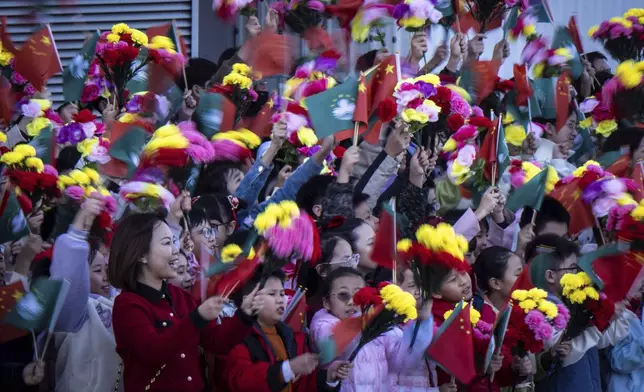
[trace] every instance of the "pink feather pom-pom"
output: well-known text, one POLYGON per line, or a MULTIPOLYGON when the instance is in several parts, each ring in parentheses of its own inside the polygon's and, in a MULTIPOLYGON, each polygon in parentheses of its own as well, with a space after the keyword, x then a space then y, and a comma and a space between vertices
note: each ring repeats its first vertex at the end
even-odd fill
POLYGON ((74 185, 67 187, 65 190, 65 194, 72 199, 76 200, 80 200, 84 198, 85 194, 85 192, 82 187, 75 185, 74 185))
POLYGON ((238 162, 246 159, 251 157, 251 152, 247 148, 243 147, 232 141, 224 139, 220 139, 212 142, 212 146, 214 150, 215 156, 215 161, 229 161, 238 162))

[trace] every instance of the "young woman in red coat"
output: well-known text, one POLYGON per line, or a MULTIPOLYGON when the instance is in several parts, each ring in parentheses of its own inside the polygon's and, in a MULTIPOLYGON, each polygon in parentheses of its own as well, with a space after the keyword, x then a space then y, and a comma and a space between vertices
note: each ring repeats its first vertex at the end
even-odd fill
POLYGON ((217 326, 216 320, 226 299, 219 297, 211 297, 199 305, 186 291, 165 282, 176 276, 175 265, 180 254, 172 233, 162 216, 148 213, 130 215, 120 222, 115 234, 109 261, 108 272, 111 284, 123 291, 115 299, 113 310, 113 326, 117 351, 123 362, 125 391, 202 391, 204 387, 203 370, 200 364, 200 347, 217 354, 225 354, 246 337, 254 322, 254 316, 263 306, 263 295, 256 289, 246 297, 236 315, 217 326))

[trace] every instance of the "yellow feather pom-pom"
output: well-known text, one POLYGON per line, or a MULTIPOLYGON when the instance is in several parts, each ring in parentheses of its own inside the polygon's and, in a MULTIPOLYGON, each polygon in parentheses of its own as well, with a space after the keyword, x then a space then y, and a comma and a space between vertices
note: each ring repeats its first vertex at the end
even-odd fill
POLYGON ((406 252, 410 249, 412 245, 412 241, 409 239, 405 239, 398 241, 398 242, 396 247, 398 252, 406 252))
POLYGON ((35 157, 29 157, 24 162, 27 167, 32 169, 37 172, 40 173, 44 170, 44 165, 43 161, 39 158, 35 157))
POLYGON ((79 170, 74 170, 69 173, 69 175, 77 184, 84 185, 89 185, 90 183, 90 179, 86 174, 79 170))
POLYGON ((15 165, 21 162, 25 159, 25 155, 15 151, 11 151, 4 154, 0 157, 0 163, 2 163, 10 166, 15 165))
POLYGON ((223 263, 228 263, 232 262, 242 253, 242 249, 236 244, 228 244, 222 248, 221 255, 221 259, 223 263))
POLYGON ((35 157, 36 155, 36 151, 34 147, 30 145, 25 144, 21 144, 14 147, 13 151, 23 155, 25 157, 35 157))

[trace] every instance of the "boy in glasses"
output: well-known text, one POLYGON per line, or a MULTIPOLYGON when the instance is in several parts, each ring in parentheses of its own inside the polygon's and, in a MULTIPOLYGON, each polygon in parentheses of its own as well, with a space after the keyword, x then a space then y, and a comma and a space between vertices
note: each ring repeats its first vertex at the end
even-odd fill
MULTIPOLYGON (((615 317, 606 331, 599 331, 595 326, 589 325, 581 334, 565 341, 561 341, 561 334, 557 334, 545 345, 548 349, 537 356, 536 392, 546 391, 551 392, 601 392, 601 374, 598 350, 612 346, 623 339, 628 334, 628 323, 621 315, 621 311, 616 307, 615 317)), ((561 303, 562 291, 560 280, 567 273, 576 273, 581 270, 578 265, 579 247, 574 243, 555 234, 546 234, 537 237, 527 245, 525 253, 532 282, 535 286, 547 291, 550 300, 561 303)))

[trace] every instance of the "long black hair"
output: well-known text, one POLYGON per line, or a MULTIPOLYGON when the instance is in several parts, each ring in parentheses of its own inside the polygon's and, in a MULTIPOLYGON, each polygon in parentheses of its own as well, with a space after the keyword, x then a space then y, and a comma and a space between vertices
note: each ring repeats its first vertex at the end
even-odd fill
POLYGON ((509 249, 499 246, 492 246, 481 251, 476 260, 473 266, 474 271, 477 281, 478 288, 485 293, 490 292, 489 281, 491 278, 502 279, 507 270, 508 262, 510 258, 514 253, 509 249))

